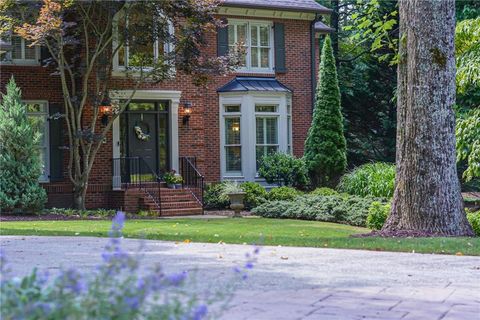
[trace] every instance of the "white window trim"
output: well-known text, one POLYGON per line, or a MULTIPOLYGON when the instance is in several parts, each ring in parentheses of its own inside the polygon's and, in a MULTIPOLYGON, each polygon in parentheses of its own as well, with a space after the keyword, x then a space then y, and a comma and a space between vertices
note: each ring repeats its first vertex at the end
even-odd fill
POLYGON ((240 19, 228 19, 228 25, 247 24, 246 37, 246 67, 241 67, 236 70, 237 73, 246 73, 269 74, 274 74, 274 41, 273 22, 271 21, 254 20, 240 19), (267 25, 269 28, 269 44, 270 48, 269 59, 269 68, 251 68, 251 25, 259 26, 263 26, 267 25))
POLYGON ((50 143, 49 120, 50 122, 49 113, 49 106, 48 101, 44 100, 22 100, 23 103, 28 104, 34 104, 36 103, 45 105, 45 112, 27 112, 27 115, 36 115, 41 116, 41 115, 45 116, 45 127, 44 131, 45 139, 45 145, 43 146, 45 149, 45 162, 44 175, 39 177, 39 183, 46 183, 50 182, 50 143))
MULTIPOLYGON (((0 65, 7 65, 30 66, 36 66, 40 65, 40 46, 35 45, 37 46, 34 46, 35 50, 35 58, 33 59, 12 59, 12 52, 8 52, 7 51, 5 60, 0 60, 0 65)), ((25 57, 25 49, 26 45, 25 43, 25 39, 21 37, 19 37, 21 40, 21 48, 22 52, 21 53, 22 57, 25 57)), ((6 42, 11 44, 11 36, 8 36, 8 38, 6 42)))
MULTIPOLYGON (((125 66, 120 66, 119 63, 118 50, 113 57, 113 65, 112 76, 125 76, 127 72, 131 72, 134 76, 140 76, 140 68, 131 67, 125 66)), ((112 42, 112 50, 116 49, 118 45, 118 20, 123 16, 123 12, 119 12, 113 19, 113 28, 114 36, 112 42)), ((175 48, 174 44, 170 42, 166 42, 164 45, 164 53, 167 54, 173 52, 175 48)), ((154 58, 156 58, 158 51, 158 38, 154 44, 154 58)), ((129 47, 125 44, 125 58, 128 64, 129 47)), ((169 21, 169 33, 172 34, 174 33, 174 29, 173 24, 169 21)), ((175 73, 175 67, 173 64, 171 67, 171 76, 174 77, 175 73)), ((142 69, 146 72, 150 71, 152 68, 145 67, 142 69)))
POLYGON ((278 152, 287 152, 288 134, 286 127, 287 123, 287 99, 289 94, 284 93, 254 92, 249 92, 244 94, 232 93, 221 93, 219 98, 220 158, 220 167, 222 180, 255 181, 264 181, 258 177, 256 167, 256 119, 257 115, 264 115, 277 117, 278 135, 278 152), (242 159, 242 170, 241 174, 229 172, 226 171, 225 138, 225 118, 235 113, 226 113, 224 107, 230 105, 241 105, 241 137, 242 147, 241 151, 242 159), (255 105, 278 105, 277 112, 273 113, 268 112, 260 113, 255 113, 255 105))

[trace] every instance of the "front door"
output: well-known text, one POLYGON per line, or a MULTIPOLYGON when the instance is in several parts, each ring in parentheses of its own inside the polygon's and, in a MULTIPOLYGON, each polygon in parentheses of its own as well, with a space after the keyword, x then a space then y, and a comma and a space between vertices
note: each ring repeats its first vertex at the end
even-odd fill
MULTIPOLYGON (((169 167, 168 130, 168 102, 141 102, 134 101, 128 105, 127 109, 121 116, 120 128, 121 134, 121 145, 120 149, 122 157, 133 158, 142 158, 144 163, 135 170, 135 174, 148 175, 155 172, 159 176, 169 167)), ((127 175, 133 175, 131 166, 127 175)))

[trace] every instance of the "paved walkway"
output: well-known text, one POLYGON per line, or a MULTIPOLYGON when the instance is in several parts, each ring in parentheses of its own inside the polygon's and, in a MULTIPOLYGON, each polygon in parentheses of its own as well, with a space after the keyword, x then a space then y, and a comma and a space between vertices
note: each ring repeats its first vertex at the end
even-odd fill
MULTIPOLYGON (((231 307, 222 318, 227 320, 246 319, 262 320, 267 319, 319 319, 323 320, 336 319, 346 320, 355 319, 405 319, 480 320, 480 258, 476 257, 377 252, 310 248, 282 247, 264 247, 261 251, 259 260, 250 277, 237 292, 231 307)), ((77 266, 85 269, 92 268, 101 260, 99 254, 108 239, 80 237, 31 237, 5 236, 0 238, 0 243, 9 260, 11 269, 18 274, 24 274, 34 267, 58 270, 59 266, 77 266)), ((230 277, 232 267, 243 262, 245 253, 251 251, 250 246, 216 244, 178 243, 159 241, 145 241, 145 263, 160 262, 169 271, 198 269, 197 277, 206 287, 230 277)), ((134 250, 138 245, 138 240, 124 240, 125 247, 134 250)))

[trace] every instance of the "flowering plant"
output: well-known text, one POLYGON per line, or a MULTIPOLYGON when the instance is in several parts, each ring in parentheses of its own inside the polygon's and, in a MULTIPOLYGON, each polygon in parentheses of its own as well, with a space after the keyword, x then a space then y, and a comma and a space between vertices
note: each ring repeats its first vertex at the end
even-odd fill
MULTIPOLYGON (((121 248, 121 239, 125 216, 123 212, 118 212, 114 218, 110 232, 110 240, 102 255, 103 262, 93 271, 83 272, 74 268, 63 270, 52 278, 34 269, 31 274, 22 278, 10 277, 7 269, 4 254, 0 255, 0 291, 1 319, 8 319, 145 319, 200 320, 218 316, 215 312, 220 313, 233 295, 235 285, 228 285, 221 290, 202 292, 188 286, 191 277, 187 271, 169 274, 164 273, 159 265, 147 270, 140 269, 141 255, 128 253, 121 248), (218 310, 213 310, 212 304, 223 306, 218 310)), ((256 260, 258 248, 251 254, 247 254, 247 261, 245 265, 234 269, 233 276, 245 279, 248 271, 256 260)))
POLYGON ((171 171, 166 172, 163 177, 164 181, 168 184, 179 184, 183 182, 183 178, 179 175, 175 173, 177 172, 175 170, 171 170, 171 171))

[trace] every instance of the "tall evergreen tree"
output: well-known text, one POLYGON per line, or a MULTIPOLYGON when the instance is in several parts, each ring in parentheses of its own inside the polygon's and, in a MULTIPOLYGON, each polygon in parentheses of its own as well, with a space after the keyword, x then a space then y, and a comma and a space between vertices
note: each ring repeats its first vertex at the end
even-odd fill
POLYGON ((36 132, 32 125, 28 122, 26 107, 21 101, 21 90, 17 87, 13 77, 7 85, 7 91, 6 95, 2 95, 2 100, 0 104, 0 209, 5 210, 17 209, 28 210, 40 209, 44 204, 46 200, 46 194, 44 189, 39 185, 38 180, 41 174, 42 170, 39 154, 38 144, 41 137, 39 132, 36 132))
POLYGON ((340 94, 334 56, 330 37, 328 35, 325 39, 322 50, 319 72, 319 79, 316 92, 315 106, 313 114, 312 126, 309 129, 307 138, 305 144, 305 153, 304 157, 312 182, 313 186, 324 185, 331 185, 335 184, 338 178, 344 171, 347 165, 346 156, 346 141, 344 136, 343 119, 341 111, 340 98, 340 94))

